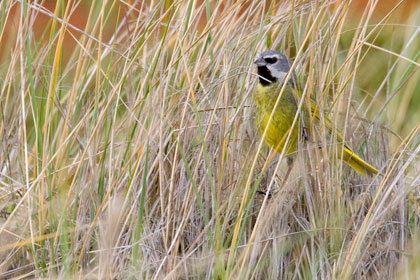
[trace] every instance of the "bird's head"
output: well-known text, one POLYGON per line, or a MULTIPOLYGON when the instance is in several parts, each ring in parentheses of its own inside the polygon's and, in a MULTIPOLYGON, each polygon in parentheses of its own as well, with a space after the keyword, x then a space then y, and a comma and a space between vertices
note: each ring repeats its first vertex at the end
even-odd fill
MULTIPOLYGON (((257 65, 259 78, 260 83, 264 86, 266 86, 276 82, 283 83, 290 70, 292 65, 292 61, 286 56, 274 50, 267 50, 260 54, 258 58, 253 62, 257 65)), ((296 74, 294 70, 288 82, 296 85, 296 74)))

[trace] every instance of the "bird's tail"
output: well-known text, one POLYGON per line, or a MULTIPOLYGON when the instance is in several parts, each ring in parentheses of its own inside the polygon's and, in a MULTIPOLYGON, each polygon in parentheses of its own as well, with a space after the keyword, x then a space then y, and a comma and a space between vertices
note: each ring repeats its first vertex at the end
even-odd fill
POLYGON ((344 152, 343 159, 346 164, 347 164, 359 173, 364 176, 368 175, 367 174, 367 173, 374 174, 378 174, 379 172, 376 168, 371 165, 363 160, 358 155, 351 151, 348 147, 344 147, 344 152))

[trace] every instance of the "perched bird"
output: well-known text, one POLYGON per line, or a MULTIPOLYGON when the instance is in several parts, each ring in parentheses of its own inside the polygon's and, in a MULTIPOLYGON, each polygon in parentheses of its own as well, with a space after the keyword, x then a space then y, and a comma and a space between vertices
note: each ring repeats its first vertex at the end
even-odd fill
MULTIPOLYGON (((291 154, 297 150, 299 137, 304 140, 308 138, 304 129, 299 129, 298 122, 292 127, 293 122, 298 109, 297 95, 297 82, 295 70, 290 74, 290 78, 286 81, 287 77, 293 63, 284 55, 274 50, 267 50, 260 54, 254 63, 257 65, 259 80, 254 96, 255 100, 255 122, 260 134, 263 134, 268 124, 268 128, 264 138, 265 142, 281 154, 289 133, 291 133, 285 152, 291 160, 291 154), (284 83, 286 83, 284 91, 275 109, 274 108, 277 98, 284 83), (273 114, 271 122, 269 123, 271 113, 273 114)), ((343 160, 356 171, 365 177, 367 173, 377 174, 378 170, 355 154, 348 145, 344 144, 343 160)), ((311 99, 311 112, 313 116, 319 123, 314 125, 320 125, 320 117, 318 108, 315 103, 311 99)), ((341 154, 343 138, 338 131, 334 131, 339 143, 337 146, 339 156, 341 154)), ((329 119, 324 117, 325 127, 332 131, 333 129, 332 123, 329 119)), ((304 126, 309 124, 309 115, 303 112, 302 117, 304 126)))

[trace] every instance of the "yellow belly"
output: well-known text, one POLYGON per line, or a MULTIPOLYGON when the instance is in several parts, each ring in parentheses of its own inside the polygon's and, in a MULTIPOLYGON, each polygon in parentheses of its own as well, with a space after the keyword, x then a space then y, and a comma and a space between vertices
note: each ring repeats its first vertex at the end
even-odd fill
MULTIPOLYGON (((264 87, 258 84, 255 96, 255 101, 256 105, 255 112, 255 117, 256 125, 260 134, 263 134, 267 127, 267 132, 264 138, 265 142, 280 153, 282 152, 291 129, 297 110, 297 106, 291 91, 287 87, 274 111, 273 109, 279 92, 279 87, 275 85, 268 87, 264 87), (269 123, 271 113, 273 115, 270 124, 269 123)), ((298 132, 298 125, 295 124, 291 133, 290 138, 287 142, 286 153, 291 153, 297 150, 298 132)))

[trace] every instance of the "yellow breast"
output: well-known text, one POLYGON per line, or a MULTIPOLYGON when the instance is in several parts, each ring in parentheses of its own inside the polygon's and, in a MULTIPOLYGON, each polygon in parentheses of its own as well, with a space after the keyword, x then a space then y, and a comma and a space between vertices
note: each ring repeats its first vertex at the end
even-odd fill
MULTIPOLYGON (((263 134, 267 127, 267 132, 264 138, 265 142, 267 143, 278 152, 281 153, 291 129, 297 110, 297 106, 290 86, 286 86, 285 91, 282 96, 275 109, 274 106, 281 88, 278 83, 274 83, 274 84, 267 86, 258 85, 254 96, 256 105, 255 112, 255 118, 256 126, 260 134, 263 134), (269 124, 269 121, 272 114, 272 119, 269 124)), ((298 131, 298 126, 295 124, 288 142, 286 153, 292 153, 297 149, 298 131)))

